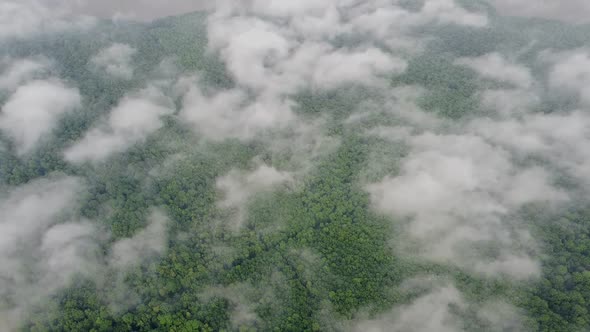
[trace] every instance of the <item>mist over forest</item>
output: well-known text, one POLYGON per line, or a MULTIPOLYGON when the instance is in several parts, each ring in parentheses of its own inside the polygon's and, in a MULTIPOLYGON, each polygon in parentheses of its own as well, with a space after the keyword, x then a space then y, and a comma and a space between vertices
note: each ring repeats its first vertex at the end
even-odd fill
POLYGON ((590 331, 590 180, 590 2, 583 0, 288 0, 204 1, 172 0, 0 0, 0 331, 341 331, 345 332, 590 331))

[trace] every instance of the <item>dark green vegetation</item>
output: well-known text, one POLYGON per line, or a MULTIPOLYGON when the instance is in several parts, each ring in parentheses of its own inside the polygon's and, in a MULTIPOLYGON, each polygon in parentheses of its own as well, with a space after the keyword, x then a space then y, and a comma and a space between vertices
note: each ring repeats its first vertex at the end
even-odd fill
MULTIPOLYGON (((222 64, 205 52, 206 44, 202 15, 190 15, 147 24, 114 27, 106 23, 87 33, 73 33, 49 39, 11 45, 6 54, 17 57, 43 54, 57 60, 57 70, 64 79, 76 84, 84 98, 84 110, 67 117, 44 145, 27 158, 18 158, 7 139, 8 150, 0 153, 0 185, 14 187, 56 171, 87 179, 89 194, 79 214, 107 228, 113 241, 131 236, 144 227, 150 206, 162 207, 169 217, 167 253, 127 272, 125 282, 138 300, 118 310, 114 309, 108 290, 101 289, 96 281, 79 277, 70 286, 38 306, 23 325, 22 331, 309 331, 336 330, 363 312, 371 317, 417 298, 420 294, 398 288, 405 279, 429 273, 452 280, 471 303, 479 303, 488 298, 502 296, 524 310, 528 318, 524 325, 534 331, 579 331, 590 328, 590 211, 581 209, 540 222, 542 213, 531 213, 528 219, 544 251, 542 279, 517 285, 506 280, 493 281, 468 275, 453 267, 413 262, 395 253, 396 223, 375 214, 370 207, 369 196, 363 189, 361 176, 371 161, 370 152, 386 143, 378 139, 366 137, 342 123, 371 94, 354 86, 343 92, 306 92, 296 97, 299 115, 313 119, 321 114, 331 120, 326 135, 341 141, 337 148, 320 158, 298 186, 255 196, 248 203, 245 223, 239 233, 210 225, 225 217, 216 205, 216 179, 233 169, 247 169, 255 156, 266 155, 270 164, 289 164, 280 155, 255 142, 249 144, 231 140, 220 143, 191 144, 197 138, 173 118, 167 119, 165 126, 144 142, 98 166, 71 166, 61 158, 62 148, 77 140, 129 90, 137 89, 156 75, 153 70, 165 57, 174 56, 182 74, 200 70, 207 84, 218 88, 233 85, 222 64), (93 76, 87 69, 88 58, 113 41, 131 44, 138 50, 136 77, 129 82, 93 76), (151 172, 179 153, 185 155, 162 172, 151 172)), ((521 31, 518 21, 513 30, 441 31, 442 43, 433 43, 431 53, 411 60, 406 74, 392 80, 392 85, 413 84, 428 88, 420 107, 456 121, 475 114, 478 102, 476 91, 492 83, 480 81, 471 70, 453 65, 453 56, 477 55, 524 41, 532 30, 544 31, 550 23, 541 22, 521 31)), ((492 327, 467 308, 455 308, 468 331, 495 331, 492 327)), ((569 42, 556 33, 546 39, 556 48, 584 42, 584 33, 576 31, 569 42)), ((397 146, 387 167, 395 169, 405 150, 397 146)), ((376 119, 380 123, 389 123, 390 119, 376 119)), ((117 279, 113 271, 107 278, 117 279)))

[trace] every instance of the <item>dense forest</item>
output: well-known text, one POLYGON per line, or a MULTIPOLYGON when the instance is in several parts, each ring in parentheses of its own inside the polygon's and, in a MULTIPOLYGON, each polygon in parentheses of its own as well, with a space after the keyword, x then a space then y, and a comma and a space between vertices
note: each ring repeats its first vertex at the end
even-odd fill
POLYGON ((212 9, 148 21, 52 16, 49 8, 38 18, 37 31, 22 29, 10 34, 9 5, 0 5, 0 140, 0 331, 565 331, 590 331, 590 134, 590 26, 551 19, 504 16, 486 1, 433 0, 415 1, 302 1, 294 5, 272 1, 220 2, 212 9))

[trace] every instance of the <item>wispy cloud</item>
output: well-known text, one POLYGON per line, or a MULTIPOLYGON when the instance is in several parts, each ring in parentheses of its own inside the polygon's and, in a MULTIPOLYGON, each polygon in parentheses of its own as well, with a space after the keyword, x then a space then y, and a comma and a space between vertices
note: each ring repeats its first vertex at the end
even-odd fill
POLYGON ((76 163, 87 162, 98 162, 103 161, 115 153, 123 152, 134 144, 143 142, 151 134, 163 126, 162 116, 172 113, 169 100, 156 88, 148 88, 137 94, 125 97, 98 126, 88 131, 82 139, 67 149, 64 153, 66 160, 76 163))
POLYGON ((81 107, 81 96, 77 89, 69 87, 59 80, 38 80, 27 83, 19 87, 4 105, 0 114, 0 130, 4 131, 15 143, 19 154, 23 155, 32 151, 41 138, 51 133, 63 116, 81 107))
POLYGON ((125 44, 116 43, 104 49, 103 49, 91 59, 91 65, 95 70, 102 71, 113 77, 123 79, 129 79, 133 78, 134 71, 132 62, 137 50, 125 44))

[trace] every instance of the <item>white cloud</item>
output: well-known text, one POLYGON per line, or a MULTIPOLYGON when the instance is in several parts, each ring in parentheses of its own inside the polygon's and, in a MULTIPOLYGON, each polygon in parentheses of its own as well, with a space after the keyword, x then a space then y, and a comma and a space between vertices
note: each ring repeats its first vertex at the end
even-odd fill
POLYGON ((480 28, 488 25, 488 17, 484 14, 467 11, 458 5, 452 0, 426 0, 419 11, 410 11, 398 5, 394 2, 372 1, 363 2, 355 8, 349 10, 357 15, 350 18, 350 25, 348 30, 368 33, 378 40, 383 41, 395 50, 411 51, 420 49, 423 39, 409 34, 412 30, 418 27, 430 24, 446 25, 451 24, 480 28))
POLYGON ((40 249, 42 253, 43 265, 43 270, 46 274, 44 278, 49 283, 54 284, 49 288, 52 289, 67 285, 72 274, 77 273, 82 273, 90 277, 96 270, 99 254, 95 238, 97 231, 95 227, 89 222, 70 222, 63 224, 56 225, 44 233, 40 249))
POLYGON ((271 95, 261 95, 256 100, 248 101, 248 95, 239 90, 230 90, 207 94, 196 84, 191 84, 183 98, 183 108, 180 113, 180 117, 205 137, 214 140, 222 140, 229 137, 243 139, 250 139, 267 130, 284 128, 295 118, 290 106, 290 102, 286 99, 271 95))
POLYGON ((397 306, 373 319, 357 321, 350 330, 362 332, 368 331, 375 332, 395 331, 404 332, 408 331, 412 332, 433 331, 460 332, 466 331, 463 315, 469 312, 476 313, 477 320, 485 325, 490 331, 525 330, 523 323, 523 313, 517 308, 499 299, 490 299, 484 302, 469 302, 465 296, 451 283, 440 280, 435 277, 417 277, 403 282, 399 288, 403 293, 420 294, 409 303, 397 306))
POLYGON ((512 117, 530 112, 535 107, 542 103, 540 98, 534 91, 519 89, 490 89, 481 93, 481 106, 486 110, 490 110, 496 112, 506 118, 512 117))
POLYGON ((285 60, 295 42, 288 39, 288 37, 281 34, 281 29, 277 26, 257 18, 245 18, 217 19, 210 19, 208 32, 210 47, 214 50, 219 50, 229 70, 238 82, 244 86, 262 90, 269 86, 269 80, 273 77, 272 65, 285 60))
POLYGON ((385 110, 388 114, 394 116, 403 122, 416 129, 426 129, 435 128, 441 126, 444 121, 432 114, 424 111, 418 105, 420 98, 423 98, 427 91, 426 89, 416 86, 399 86, 394 88, 390 89, 389 94, 385 100, 385 104, 377 106, 385 110))
POLYGON ((549 74, 549 86, 557 90, 568 91, 576 93, 585 104, 590 105, 590 51, 582 49, 574 51, 555 53, 545 54, 546 57, 555 62, 549 74))
POLYGON ((465 304, 463 297, 455 287, 448 285, 449 286, 439 287, 413 301, 412 303, 394 308, 392 312, 373 320, 363 321, 356 324, 353 331, 364 332, 416 332, 427 331, 456 332, 463 331, 460 318, 453 313, 451 308, 454 306, 463 307, 465 304))
POLYGON ((490 0, 501 14, 511 16, 534 17, 557 20, 563 21, 567 23, 590 23, 590 2, 583 0, 563 0, 557 1, 553 0, 549 1, 525 0, 490 0))
POLYGON ((256 99, 254 111, 243 99, 244 92, 234 91, 213 95, 193 90, 191 98, 199 110, 186 111, 182 114, 203 133, 218 126, 208 126, 210 122, 221 123, 222 130, 217 132, 216 138, 223 138, 228 133, 238 133, 228 137, 253 137, 269 128, 266 124, 285 128, 285 119, 293 118, 289 97, 305 89, 320 90, 336 89, 345 85, 357 85, 387 87, 389 77, 404 73, 408 63, 394 48, 393 53, 376 46, 375 40, 387 36, 399 41, 414 28, 427 24, 457 24, 479 27, 487 24, 486 15, 466 11, 451 0, 427 0, 419 12, 408 11, 395 3, 372 1, 360 3, 353 1, 305 1, 279 3, 265 0, 247 2, 220 1, 208 21, 209 48, 220 55, 238 88, 248 91, 248 100, 256 99), (362 31, 370 35, 363 43, 344 48, 332 44, 333 37, 362 31), (211 116, 223 121, 208 121, 210 114, 203 110, 210 104, 225 110, 231 109, 250 108, 240 112, 223 111, 211 116), (251 120, 256 118, 250 112, 257 116, 261 123, 251 120))
POLYGON ((368 85, 373 85, 379 81, 378 77, 384 75, 399 74, 406 70, 407 64, 404 60, 392 57, 380 50, 375 48, 370 48, 366 50, 346 51, 337 51, 316 57, 314 65, 315 69, 311 75, 311 80, 307 80, 307 82, 324 89, 336 87, 342 84, 350 83, 368 85))
POLYGON ((527 113, 540 104, 541 100, 535 89, 536 85, 530 69, 511 60, 496 52, 473 58, 460 58, 455 60, 456 65, 464 66, 472 69, 478 73, 481 77, 512 85, 512 87, 508 87, 497 89, 488 89, 480 93, 481 101, 481 105, 484 110, 494 112, 503 117, 508 118, 527 113))
POLYGON ((585 111, 574 111, 565 113, 541 114, 530 114, 517 119, 509 119, 501 121, 495 121, 487 119, 477 119, 471 124, 472 130, 476 131, 494 143, 499 144, 522 155, 537 156, 557 167, 563 169, 578 180, 588 191, 590 184, 590 155, 588 148, 590 144, 590 139, 587 134, 590 127, 590 117, 585 111))
POLYGON ((488 22, 487 16, 484 14, 470 12, 459 6, 452 0, 426 0, 420 14, 425 19, 432 20, 441 24, 454 24, 466 26, 479 27, 487 26, 488 22))
POLYGON ((468 67, 476 71, 483 77, 503 82, 507 82, 512 84, 517 87, 524 89, 528 89, 532 86, 533 80, 530 70, 523 66, 511 62, 499 53, 491 53, 475 58, 460 58, 455 61, 456 64, 468 67))
POLYGON ((292 94, 305 87, 328 89, 351 83, 371 85, 378 82, 378 76, 398 74, 405 70, 407 62, 373 47, 354 49, 337 49, 327 43, 319 42, 309 42, 299 43, 291 36, 291 32, 257 18, 246 18, 217 21, 210 27, 210 40, 212 48, 219 49, 230 71, 239 83, 243 86, 261 91, 271 91, 278 94, 292 94))
POLYGON ((524 314, 521 312, 522 310, 508 303, 498 300, 492 300, 485 303, 478 309, 477 316, 484 322, 488 323, 492 331, 525 331, 527 330, 523 324, 524 319, 524 314))
POLYGON ((192 0, 169 0, 165 2, 160 2, 152 0, 103 0, 99 1, 89 0, 70 0, 70 3, 72 12, 83 15, 89 15, 104 18, 111 18, 122 17, 133 20, 147 21, 168 16, 178 15, 188 13, 195 11, 210 9, 213 5, 210 1, 192 0))
POLYGON ((49 61, 43 58, 37 59, 17 59, 19 60, 5 58, 3 61, 0 61, 0 67, 2 71, 0 75, 0 90, 12 91, 24 83, 34 78, 38 75, 45 74, 49 68, 49 61))
POLYGON ((3 323, 3 327, 9 330, 16 329, 20 321, 32 306, 40 304, 42 300, 67 286, 73 276, 79 273, 92 276, 98 252, 93 236, 95 228, 86 222, 74 222, 60 223, 70 219, 79 197, 84 188, 78 178, 55 176, 47 179, 36 180, 20 187, 13 189, 0 199, 0 319, 3 323))
MULTIPOLYGON (((540 273, 535 241, 513 216, 521 206, 531 203, 544 203, 549 209, 569 199, 570 194, 554 185, 555 176, 548 169, 566 171, 584 185, 588 184, 588 159, 586 133, 590 124, 585 113, 580 111, 546 114, 530 112, 541 103, 530 70, 507 60, 498 54, 493 53, 477 58, 457 59, 456 64, 471 67, 482 76, 514 85, 514 89, 485 90, 481 93, 483 109, 497 111, 494 116, 451 123, 423 113, 414 103, 420 95, 408 87, 381 107, 392 110, 400 122, 398 126, 391 127, 383 126, 375 127, 367 132, 409 147, 401 162, 399 171, 368 187, 374 205, 379 211, 392 216, 403 225, 405 240, 397 243, 403 252, 445 264, 453 264, 469 271, 493 277, 507 276, 517 280, 525 280, 540 273), (518 162, 529 156, 534 156, 536 160, 542 160, 542 164, 522 165, 518 162), (484 248, 495 248, 496 255, 492 256, 484 248), (424 115, 433 121, 424 121, 424 115)), ((556 62, 564 57, 553 57, 556 62)))
POLYGON ((225 209, 235 209, 234 228, 239 228, 244 222, 247 204, 249 200, 254 194, 270 190, 278 185, 292 182, 293 178, 292 174, 280 171, 264 164, 259 164, 256 169, 250 172, 235 170, 230 171, 229 173, 217 179, 216 186, 222 193, 222 198, 218 203, 219 207, 225 209))
POLYGON ((120 269, 128 269, 148 258, 161 255, 167 248, 167 225, 169 221, 167 217, 161 212, 157 210, 153 210, 149 218, 149 224, 132 237, 128 238, 122 239, 113 244, 109 258, 109 262, 111 266, 120 269))
POLYGON ((84 29, 94 25, 95 20, 87 16, 83 16, 71 17, 71 6, 65 1, 58 0, 52 1, 28 0, 4 0, 0 2, 0 39, 15 38, 24 38, 39 34, 57 32, 69 29, 84 29))
POLYGON ((527 237, 527 233, 506 220, 508 213, 523 204, 535 202, 553 202, 566 200, 568 195, 551 186, 550 175, 544 170, 536 167, 522 168, 514 165, 508 152, 489 144, 478 136, 462 135, 438 135, 426 133, 407 139, 412 150, 402 162, 400 174, 367 187, 378 210, 399 218, 409 218, 408 230, 410 248, 417 249, 422 257, 443 263, 455 264, 463 268, 490 275, 507 275, 517 278, 525 278, 539 274, 538 264, 526 251, 511 248, 517 247, 518 241, 527 237), (485 243, 496 246, 501 253, 497 258, 497 264, 485 264, 490 258, 477 253, 475 248, 485 243), (515 259, 528 260, 530 264, 520 264, 524 271, 507 269, 515 259))
POLYGON ((133 145, 145 141, 148 136, 163 126, 162 117, 173 112, 168 106, 162 106, 161 99, 167 104, 168 100, 153 89, 147 89, 141 95, 125 97, 111 112, 107 119, 100 125, 87 132, 83 139, 65 151, 65 157, 68 161, 76 163, 88 161, 93 162, 103 161, 113 154, 123 152, 133 145))
POLYGON ((42 137, 51 133, 63 115, 81 106, 81 97, 77 89, 70 88, 60 81, 54 80, 41 81, 37 80, 19 87, 2 108, 0 115, 0 127, 16 144, 18 153, 22 155, 31 151, 42 137))
POLYGON ((133 57, 137 52, 137 50, 125 44, 115 43, 109 47, 101 50, 96 56, 91 59, 92 66, 99 70, 101 70, 114 77, 124 79, 129 79, 133 78, 134 70, 132 64, 133 57))
POLYGON ((255 310, 256 304, 263 303, 270 303, 273 299, 273 295, 271 291, 267 289, 262 292, 247 284, 241 283, 237 284, 233 284, 227 287, 212 287, 205 290, 200 296, 201 300, 208 301, 213 297, 219 297, 227 299, 231 304, 230 311, 231 309, 230 322, 232 327, 238 330, 240 329, 251 328, 254 326, 260 327, 261 322, 255 310), (256 298, 256 303, 251 299, 256 298))
MULTIPOLYGON (((124 312, 133 306, 141 303, 141 298, 131 287, 127 278, 130 272, 142 264, 155 259, 160 259, 167 251, 169 242, 168 231, 169 218, 159 209, 151 208, 146 227, 139 230, 129 238, 122 238, 113 243, 108 254, 102 257, 103 261, 100 267, 102 273, 94 276, 94 280, 97 281, 98 288, 102 290, 104 298, 108 301, 110 310, 116 314, 124 312)), ((153 272, 151 264, 144 272, 153 272)))

